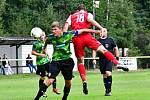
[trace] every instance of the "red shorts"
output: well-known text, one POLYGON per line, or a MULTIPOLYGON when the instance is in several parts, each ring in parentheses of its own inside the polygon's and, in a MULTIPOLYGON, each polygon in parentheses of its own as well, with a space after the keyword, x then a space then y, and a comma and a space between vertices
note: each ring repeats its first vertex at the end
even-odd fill
POLYGON ((85 53, 84 52, 84 48, 87 47, 93 50, 97 50, 98 48, 101 44, 89 33, 82 33, 84 34, 80 34, 79 36, 74 37, 72 41, 73 41, 74 46, 75 54, 77 58, 82 57, 83 57, 85 53))

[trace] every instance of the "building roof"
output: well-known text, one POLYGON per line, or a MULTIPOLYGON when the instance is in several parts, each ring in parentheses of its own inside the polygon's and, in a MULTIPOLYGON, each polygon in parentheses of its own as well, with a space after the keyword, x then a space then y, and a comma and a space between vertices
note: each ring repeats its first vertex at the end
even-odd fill
POLYGON ((8 45, 12 46, 21 45, 31 45, 33 42, 34 41, 36 40, 32 37, 0 37, 0 45, 8 45))

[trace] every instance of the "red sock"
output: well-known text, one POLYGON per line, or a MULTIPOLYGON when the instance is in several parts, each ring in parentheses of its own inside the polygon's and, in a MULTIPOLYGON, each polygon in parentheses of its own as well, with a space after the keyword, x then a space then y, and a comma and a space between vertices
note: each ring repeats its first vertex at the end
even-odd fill
POLYGON ((108 51, 104 52, 105 57, 109 60, 112 61, 116 66, 118 63, 118 62, 112 53, 108 51))
POLYGON ((82 81, 86 81, 86 73, 85 66, 83 64, 79 64, 78 66, 78 70, 80 74, 80 76, 82 80, 82 81))

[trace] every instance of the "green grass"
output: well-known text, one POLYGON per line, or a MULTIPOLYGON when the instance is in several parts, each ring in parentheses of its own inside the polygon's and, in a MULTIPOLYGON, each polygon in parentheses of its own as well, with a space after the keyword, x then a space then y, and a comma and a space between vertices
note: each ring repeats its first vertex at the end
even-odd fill
MULTIPOLYGON (((139 70, 141 71, 123 72, 113 72, 113 82, 112 91, 113 95, 110 97, 105 97, 104 94, 104 89, 102 77, 99 72, 98 70, 97 72, 91 71, 87 72, 88 85, 89 89, 89 93, 88 95, 84 95, 82 92, 82 86, 80 78, 78 72, 75 72, 75 77, 72 82, 72 89, 70 94, 68 98, 68 100, 150 100, 150 74, 150 70, 139 70)), ((17 75, 7 76, 0 75, 0 100, 33 100, 34 96, 37 94, 38 88, 38 76, 34 74, 21 74, 17 75)), ((64 83, 63 78, 60 74, 57 79, 57 86, 61 91, 61 95, 57 95, 53 93, 52 92, 52 88, 50 87, 47 92, 48 96, 48 98, 43 98, 43 97, 39 100, 61 100, 61 99, 63 92, 63 87, 64 83)))

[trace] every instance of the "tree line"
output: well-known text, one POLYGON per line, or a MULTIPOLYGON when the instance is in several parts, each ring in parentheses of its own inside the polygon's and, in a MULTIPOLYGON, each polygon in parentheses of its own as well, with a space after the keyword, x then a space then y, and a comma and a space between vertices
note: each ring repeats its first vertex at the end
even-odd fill
MULTIPOLYGON (((76 9, 79 4, 84 3, 86 6, 88 11, 92 13, 94 9, 95 11, 95 18, 100 24, 108 29, 108 34, 115 39, 117 43, 120 48, 129 48, 129 56, 146 55, 148 56, 150 53, 150 1, 148 0, 100 0, 99 6, 98 8, 93 8, 93 0, 0 0, 0 36, 28 36, 30 35, 30 31, 33 27, 37 26, 42 28, 47 34, 50 33, 50 26, 53 21, 57 20, 64 24, 65 21, 68 16, 76 9)), ((87 49, 87 57, 91 56, 90 52, 91 51, 87 49)), ((95 37, 98 38, 98 36, 95 37)))

